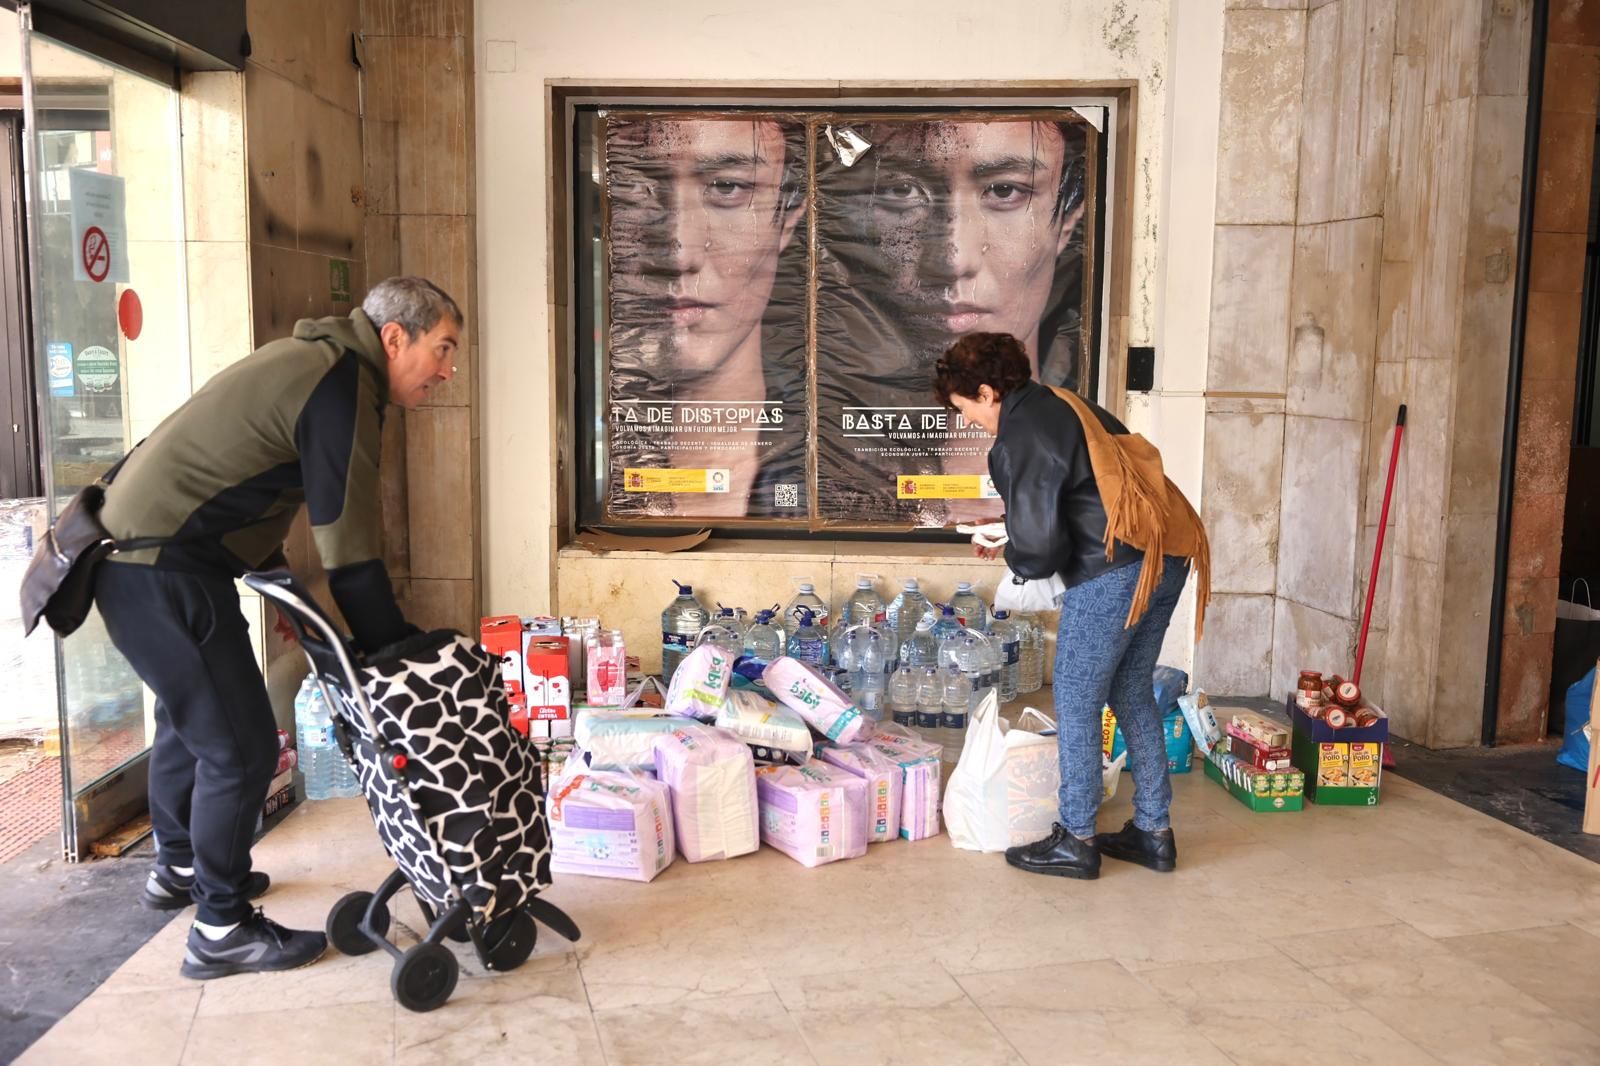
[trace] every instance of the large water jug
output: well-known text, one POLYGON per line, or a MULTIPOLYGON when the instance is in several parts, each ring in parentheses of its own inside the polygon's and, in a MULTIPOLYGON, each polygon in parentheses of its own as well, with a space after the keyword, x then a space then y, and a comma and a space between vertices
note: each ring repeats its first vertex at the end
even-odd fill
POLYGON ((931 605, 921 590, 917 578, 903 580, 902 590, 886 608, 886 622, 902 642, 909 639, 917 630, 924 616, 930 613, 931 605))
POLYGON ((669 684, 681 660, 693 646, 698 636, 710 620, 708 611, 694 595, 693 587, 673 581, 679 591, 678 595, 662 613, 662 678, 664 683, 669 684))
POLYGON ((986 606, 971 582, 961 582, 949 603, 961 625, 967 628, 982 632, 988 629, 988 615, 986 606))

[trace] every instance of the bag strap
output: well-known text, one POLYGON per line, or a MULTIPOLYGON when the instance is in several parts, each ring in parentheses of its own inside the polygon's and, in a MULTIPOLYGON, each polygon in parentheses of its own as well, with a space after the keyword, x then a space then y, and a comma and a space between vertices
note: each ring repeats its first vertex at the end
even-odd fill
POLYGON ((1587 579, 1581 577, 1574 580, 1572 584, 1572 592, 1573 600, 1569 602, 1575 603, 1579 584, 1582 584, 1584 589, 1585 605, 1592 610, 1593 606, 1592 596, 1590 586, 1587 579))
POLYGON ((1023 710, 1018 716, 1019 720, 1031 718, 1036 719, 1046 727, 1053 730, 1057 728, 1057 724, 1035 708, 1029 707, 1023 710))

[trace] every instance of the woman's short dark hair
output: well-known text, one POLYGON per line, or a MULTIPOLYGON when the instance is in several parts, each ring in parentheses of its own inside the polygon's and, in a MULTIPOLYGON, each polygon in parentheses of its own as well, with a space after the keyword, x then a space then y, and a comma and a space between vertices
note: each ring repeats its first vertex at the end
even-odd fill
POLYGON ((976 333, 961 337, 936 363, 934 388, 940 404, 952 408, 951 395, 957 395, 976 399, 980 385, 988 384, 1001 399, 1031 379, 1031 364, 1024 344, 1010 333, 976 333))

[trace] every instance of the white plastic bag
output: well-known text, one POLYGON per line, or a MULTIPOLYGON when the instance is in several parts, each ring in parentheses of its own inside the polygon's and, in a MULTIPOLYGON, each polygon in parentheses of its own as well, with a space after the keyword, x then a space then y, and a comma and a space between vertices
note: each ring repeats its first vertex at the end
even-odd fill
MULTIPOLYGON (((946 829, 956 847, 979 851, 999 851, 1047 838, 1059 816, 1060 761, 1055 725, 1046 715, 1030 707, 1020 716, 1034 718, 1046 728, 1037 733, 1009 724, 999 715, 997 698, 991 690, 969 720, 964 749, 955 770, 951 773, 943 808, 946 829)), ((1102 756, 1102 802, 1114 797, 1127 756, 1124 750, 1115 761, 1102 756)))
MULTIPOLYGON (((950 777, 944 798, 943 812, 946 829, 954 845, 967 850, 998 851, 1048 837, 1058 812, 1059 762, 1055 738, 1008 726, 999 713, 998 699, 991 689, 970 718, 960 759, 950 777)), ((1043 715, 1029 709, 1032 714, 1049 724, 1043 715)))
POLYGON ((1019 578, 1008 568, 1005 576, 997 584, 994 600, 995 610, 1004 610, 1014 613, 1050 613, 1060 609, 1060 602, 1066 587, 1057 574, 1045 579, 1031 580, 1019 578))

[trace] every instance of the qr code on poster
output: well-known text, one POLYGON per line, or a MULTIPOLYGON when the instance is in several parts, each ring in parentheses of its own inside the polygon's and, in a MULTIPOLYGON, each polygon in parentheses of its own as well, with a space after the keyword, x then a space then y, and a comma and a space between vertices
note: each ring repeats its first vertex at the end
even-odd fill
POLYGON ((774 506, 778 508, 797 508, 800 504, 798 484, 776 484, 775 489, 775 495, 774 506))

